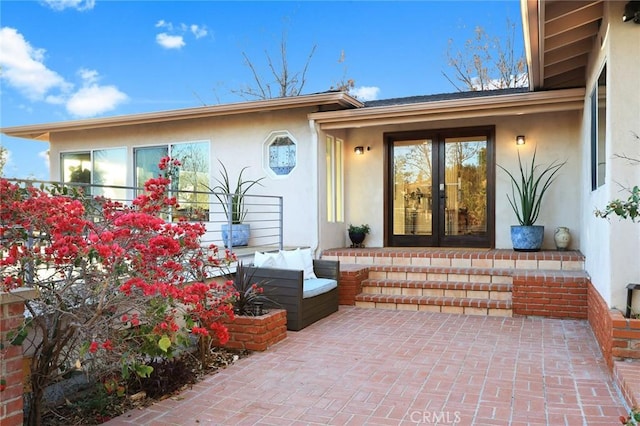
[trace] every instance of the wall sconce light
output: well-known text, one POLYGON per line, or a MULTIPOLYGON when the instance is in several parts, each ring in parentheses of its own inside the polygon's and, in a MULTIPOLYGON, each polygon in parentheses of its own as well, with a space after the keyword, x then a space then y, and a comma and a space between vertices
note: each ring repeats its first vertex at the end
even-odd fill
POLYGON ((637 24, 640 24, 640 1, 636 0, 633 0, 628 2, 625 6, 624 13, 622 18, 623 22, 627 22, 632 21, 637 24))
POLYGON ((523 135, 518 135, 516 138, 516 145, 521 146, 521 145, 525 145, 525 136, 523 135))
MULTIPOLYGON (((356 146, 354 149, 354 153, 357 155, 361 155, 364 154, 365 148, 362 146, 356 146)), ((367 146, 366 149, 368 151, 372 150, 371 149, 371 147, 367 146)))

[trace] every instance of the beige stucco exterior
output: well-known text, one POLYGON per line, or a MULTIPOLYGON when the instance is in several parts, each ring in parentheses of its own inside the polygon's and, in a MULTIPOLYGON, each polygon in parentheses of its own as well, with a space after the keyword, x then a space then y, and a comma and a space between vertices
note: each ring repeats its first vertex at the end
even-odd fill
MULTIPOLYGON (((575 154, 579 149, 581 113, 575 110, 559 113, 546 113, 523 116, 493 117, 476 119, 450 120, 383 126, 374 126, 362 129, 350 129, 343 131, 345 142, 345 201, 346 225, 368 223, 371 227, 371 233, 367 238, 367 245, 379 247, 384 246, 383 230, 384 226, 383 194, 384 180, 384 134, 389 132, 456 128, 461 127, 495 126, 496 136, 496 162, 514 171, 517 164, 517 151, 519 151, 526 162, 537 147, 537 162, 547 165, 557 159, 568 160, 552 189, 546 195, 545 206, 538 222, 545 226, 545 248, 554 248, 553 233, 557 226, 567 226, 572 229, 574 247, 580 247, 581 230, 578 225, 580 217, 579 210, 580 201, 579 192, 565 189, 579 184, 581 177, 581 165, 580 156, 575 154), (528 143, 520 147, 515 146, 515 136, 525 134, 528 143), (363 155, 353 154, 355 146, 368 146, 372 149, 363 155)), ((505 197, 511 186, 504 173, 496 172, 496 248, 511 248, 509 224, 517 224, 516 218, 505 197)), ((339 246, 349 245, 343 229, 343 240, 339 246)), ((335 134, 330 129, 327 134, 335 134)))
MULTIPOLYGON (((586 119, 582 122, 580 150, 583 154, 582 169, 587 178, 582 180, 582 197, 581 222, 586 235, 579 247, 586 257, 586 267, 596 288, 610 305, 624 311, 626 302, 626 293, 624 289, 627 283, 640 282, 640 225, 613 217, 609 221, 594 217, 593 210, 604 207, 609 200, 619 198, 626 199, 629 195, 621 189, 640 184, 640 167, 622 159, 615 159, 614 155, 626 155, 640 160, 640 141, 633 136, 640 135, 640 31, 640 25, 622 22, 620 18, 623 13, 625 2, 605 2, 604 17, 598 36, 601 46, 592 52, 589 63, 584 113, 586 119), (607 89, 606 180, 604 185, 591 192, 589 177, 590 171, 590 143, 589 96, 605 63, 607 67, 607 89)), ((640 309, 640 300, 636 300, 635 311, 640 309)))
MULTIPOLYGON (((633 135, 640 135, 640 25, 620 22, 625 2, 604 2, 600 30, 589 53, 584 86, 544 90, 545 78, 533 78, 535 90, 528 92, 380 106, 367 107, 342 92, 131 116, 2 129, 10 135, 51 141, 51 179, 60 179, 60 152, 124 146, 128 149, 127 182, 132 185, 133 151, 135 147, 194 141, 208 141, 210 145, 211 183, 218 174, 218 160, 223 161, 232 171, 247 166, 246 178, 266 177, 262 187, 255 187, 254 194, 277 195, 284 197, 284 245, 289 246, 311 246, 319 255, 323 249, 348 246, 347 227, 350 223, 371 225, 371 232, 366 241, 368 247, 384 246, 385 132, 495 126, 495 162, 511 170, 516 171, 518 149, 526 161, 536 148, 538 164, 548 164, 556 160, 567 161, 546 196, 538 223, 545 226, 544 249, 554 249, 553 234, 556 227, 567 226, 572 232, 571 248, 580 250, 586 256, 586 268, 595 286, 609 305, 624 310, 627 282, 640 282, 640 225, 614 218, 608 221, 595 217, 594 210, 605 206, 610 199, 627 197, 619 188, 640 184, 640 166, 613 157, 617 154, 640 158, 640 143, 633 135), (606 181, 594 191, 591 187, 591 117, 590 95, 605 62, 607 66, 606 135, 606 181), (327 213, 327 175, 326 150, 328 137, 342 141, 343 192, 344 220, 329 220, 327 213), (287 177, 275 177, 266 172, 264 142, 275 131, 287 131, 297 143, 297 166, 287 177), (515 135, 526 135, 526 145, 516 147, 515 135), (354 155, 355 146, 371 147, 362 155, 354 155)), ((506 175, 496 168, 495 178, 495 248, 510 248, 510 226, 517 221, 505 197, 511 187, 506 175)), ((528 28, 536 25, 538 1, 523 1, 529 13, 524 16, 528 28)), ((528 52, 532 55, 543 46, 531 36, 538 34, 535 27, 527 40, 528 52)), ((539 57, 529 63, 546 70, 539 57)), ((640 299, 634 307, 640 311, 640 299)))

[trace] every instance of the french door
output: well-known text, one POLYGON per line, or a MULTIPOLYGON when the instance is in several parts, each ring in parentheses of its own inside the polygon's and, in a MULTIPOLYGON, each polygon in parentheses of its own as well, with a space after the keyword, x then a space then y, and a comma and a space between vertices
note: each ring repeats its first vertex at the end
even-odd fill
POLYGON ((385 135, 387 152, 385 238, 387 246, 493 247, 494 242, 494 127, 489 127, 394 133, 385 135))

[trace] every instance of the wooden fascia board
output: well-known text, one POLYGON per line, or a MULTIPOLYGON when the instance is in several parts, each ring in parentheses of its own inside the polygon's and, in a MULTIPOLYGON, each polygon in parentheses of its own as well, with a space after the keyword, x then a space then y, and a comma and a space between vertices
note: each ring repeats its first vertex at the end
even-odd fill
POLYGON ((542 72, 540 56, 540 46, 539 17, 538 0, 521 0, 521 11, 523 28, 525 52, 528 70, 530 91, 532 91, 541 86, 542 80, 542 72))
POLYGON ((67 121, 54 123, 34 125, 8 127, 0 129, 1 132, 9 136, 48 141, 51 133, 113 127, 117 127, 195 119, 230 115, 247 114, 326 105, 339 105, 344 108, 362 108, 363 103, 345 93, 336 92, 330 93, 281 98, 266 100, 183 109, 103 118, 67 121))
POLYGON ((524 115, 524 114, 576 110, 582 110, 584 103, 585 88, 578 88, 548 92, 533 92, 515 95, 507 95, 490 98, 485 97, 477 98, 383 107, 377 107, 326 113, 309 113, 309 117, 325 130, 378 126, 450 119, 462 119, 478 117, 524 115))

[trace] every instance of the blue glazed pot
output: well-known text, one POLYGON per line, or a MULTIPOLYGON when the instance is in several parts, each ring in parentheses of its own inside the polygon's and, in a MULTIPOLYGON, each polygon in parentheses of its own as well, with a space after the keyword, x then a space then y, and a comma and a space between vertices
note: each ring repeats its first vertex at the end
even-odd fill
POLYGON ((229 230, 229 224, 221 224, 222 237, 223 241, 226 248, 229 248, 231 246, 236 247, 241 246, 245 246, 249 243, 250 229, 250 224, 231 224, 231 230, 229 230))
POLYGON ((515 225, 511 227, 511 238, 514 251, 533 252, 541 250, 544 234, 544 226, 521 226, 515 225))

